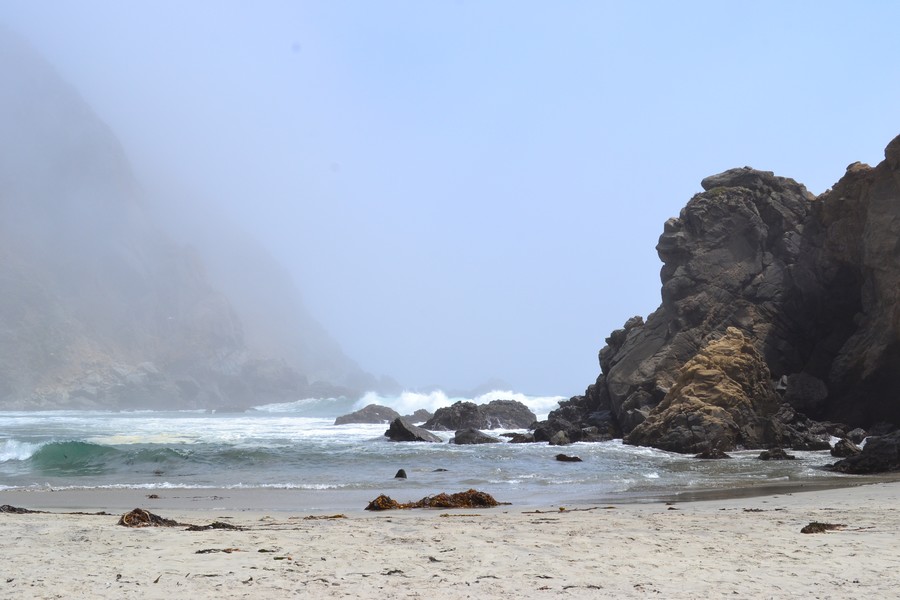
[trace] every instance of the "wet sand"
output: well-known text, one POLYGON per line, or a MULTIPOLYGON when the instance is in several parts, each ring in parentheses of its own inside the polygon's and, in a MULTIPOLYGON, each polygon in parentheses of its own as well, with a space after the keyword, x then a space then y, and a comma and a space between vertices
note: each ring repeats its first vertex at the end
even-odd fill
POLYGON ((186 494, 175 490, 152 500, 141 490, 34 492, 0 492, 0 503, 33 508, 54 505, 52 514, 0 514, 0 534, 5 541, 0 597, 170 598, 175 597, 270 598, 307 595, 318 598, 606 598, 637 597, 676 598, 864 598, 893 596, 900 581, 900 482, 714 501, 557 506, 540 509, 510 506, 474 510, 342 511, 339 518, 320 510, 273 510, 297 496, 272 497, 279 490, 186 494), (137 506, 182 523, 207 524, 219 520, 243 529, 187 532, 183 527, 129 528, 117 525, 120 515, 137 506), (801 528, 815 521, 839 526, 822 534, 802 534, 801 528), (65 514, 61 511, 107 511, 107 515, 65 514), (258 500, 264 500, 270 509, 260 510, 258 500))

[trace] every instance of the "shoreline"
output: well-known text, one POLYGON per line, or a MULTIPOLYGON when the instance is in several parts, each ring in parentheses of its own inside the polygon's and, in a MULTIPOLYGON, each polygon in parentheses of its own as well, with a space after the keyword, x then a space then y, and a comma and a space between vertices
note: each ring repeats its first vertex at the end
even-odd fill
MULTIPOLYGON (((134 508, 222 512, 308 512, 313 514, 331 512, 362 512, 371 500, 383 493, 401 502, 413 501, 438 492, 456 493, 464 489, 443 489, 432 492, 414 488, 405 489, 395 484, 385 485, 383 490, 359 489, 312 490, 299 488, 257 487, 224 488, 218 487, 149 488, 137 487, 93 488, 65 487, 16 488, 0 490, 0 503, 33 510, 94 512, 114 510, 125 512, 134 508)), ((593 494, 585 490, 567 490, 555 497, 545 491, 531 500, 518 491, 507 496, 502 488, 486 486, 479 490, 491 494, 499 502, 519 508, 587 506, 599 504, 629 505, 634 504, 679 503, 731 500, 858 487, 882 483, 900 482, 900 473, 826 477, 799 481, 766 481, 725 488, 674 489, 669 491, 609 493, 593 494)))
MULTIPOLYGON (((421 509, 381 511, 268 511, 244 505, 243 509, 214 509, 199 501, 154 505, 146 501, 136 504, 164 518, 201 525, 223 521, 242 529, 189 532, 183 526, 134 529, 117 525, 119 517, 129 510, 111 510, 114 504, 131 503, 136 497, 103 492, 90 497, 65 491, 57 498, 109 512, 105 515, 60 513, 0 514, 0 533, 9 541, 0 579, 0 597, 170 598, 191 595, 222 598, 266 598, 302 594, 325 598, 525 598, 606 598, 637 597, 694 598, 815 596, 822 598, 890 597, 900 583, 900 555, 895 552, 900 523, 900 481, 762 496, 669 503, 657 502, 532 507, 512 506, 463 510, 421 509), (819 534, 803 534, 800 529, 812 522, 831 523, 835 528, 819 534)), ((1 493, 0 504, 28 498, 29 492, 1 493)))

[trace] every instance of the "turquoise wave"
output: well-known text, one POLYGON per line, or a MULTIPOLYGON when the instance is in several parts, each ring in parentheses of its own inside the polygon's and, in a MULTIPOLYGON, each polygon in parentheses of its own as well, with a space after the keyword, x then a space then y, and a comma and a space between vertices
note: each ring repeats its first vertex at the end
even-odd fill
POLYGON ((186 457, 184 453, 168 448, 145 448, 134 450, 122 450, 114 447, 79 441, 53 442, 43 445, 26 461, 33 472, 48 475, 92 475, 132 469, 136 466, 168 465, 185 461, 186 457))

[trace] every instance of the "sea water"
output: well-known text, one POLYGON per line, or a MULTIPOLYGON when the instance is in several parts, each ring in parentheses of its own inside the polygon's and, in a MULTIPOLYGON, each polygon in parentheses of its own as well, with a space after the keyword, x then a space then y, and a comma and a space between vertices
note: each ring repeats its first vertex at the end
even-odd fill
MULTIPOLYGON (((20 490, 129 488, 150 490, 265 489, 303 490, 328 496, 330 503, 343 496, 355 502, 384 493, 404 502, 441 492, 456 492, 473 488, 493 494, 498 500, 524 505, 539 505, 656 498, 686 493, 809 483, 840 477, 821 468, 835 460, 826 452, 795 452, 797 461, 759 461, 757 451, 734 451, 732 460, 707 461, 653 449, 625 445, 620 441, 577 443, 567 447, 507 443, 457 446, 448 442, 453 432, 436 432, 444 443, 389 442, 385 436, 386 424, 333 425, 335 417, 376 401, 407 414, 418 408, 436 409, 458 400, 438 392, 384 397, 369 395, 358 401, 343 399, 317 399, 261 406, 242 414, 221 414, 202 411, 136 412, 84 411, 0 412, 0 490, 20 490), (561 453, 578 456, 582 462, 560 462, 554 458, 561 453), (399 469, 405 469, 407 479, 394 479, 399 469)), ((500 398, 519 399, 543 419, 560 399, 496 392, 468 400, 481 403, 500 398)))

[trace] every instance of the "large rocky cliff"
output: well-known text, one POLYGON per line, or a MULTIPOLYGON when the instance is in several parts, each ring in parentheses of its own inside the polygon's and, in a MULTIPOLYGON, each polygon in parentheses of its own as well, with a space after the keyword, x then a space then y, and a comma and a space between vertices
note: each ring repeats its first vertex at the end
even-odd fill
POLYGON ((245 280, 244 286, 279 295, 280 309, 263 308, 251 314, 250 302, 243 297, 235 304, 224 294, 200 252, 183 243, 176 243, 152 216, 154 199, 144 195, 115 136, 56 71, 20 40, 0 30, 0 70, 5 78, 0 90, 0 408, 175 408, 243 406, 270 401, 288 401, 311 395, 354 393, 343 386, 369 383, 371 378, 348 359, 295 301, 291 284, 281 282, 269 259, 231 247, 234 254, 255 262, 255 267, 232 260, 232 287, 240 272, 254 274, 253 285, 245 280), (278 343, 267 344, 269 331, 281 331, 278 343), (295 340, 293 352, 284 349, 295 340))
POLYGON ((799 411, 813 419, 866 427, 879 423, 900 424, 900 196, 900 136, 887 145, 884 161, 874 168, 855 162, 832 189, 815 198, 796 181, 749 168, 734 169, 702 180, 703 191, 692 198, 678 216, 666 222, 657 247, 661 261, 662 303, 646 320, 636 316, 610 335, 599 355, 601 374, 585 393, 566 402, 537 428, 538 437, 548 437, 563 429, 574 439, 620 436, 633 443, 661 446, 661 435, 646 437, 647 426, 632 434, 649 417, 658 422, 658 413, 673 405, 666 399, 676 386, 680 368, 734 327, 749 339, 764 361, 770 385, 790 407, 795 422, 799 411))

